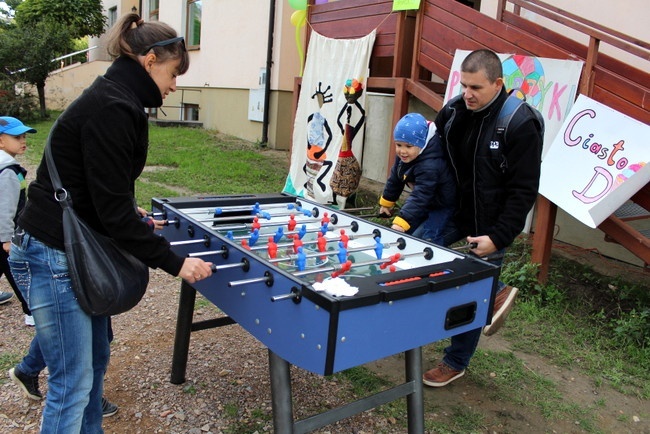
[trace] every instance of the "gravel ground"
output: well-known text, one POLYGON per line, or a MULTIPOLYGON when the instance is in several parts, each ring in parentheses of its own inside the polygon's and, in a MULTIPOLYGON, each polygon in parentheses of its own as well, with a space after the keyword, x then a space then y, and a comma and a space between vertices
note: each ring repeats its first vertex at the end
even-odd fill
MULTIPOLYGON (((130 312, 114 317, 113 324, 115 339, 112 345, 112 356, 105 382, 105 395, 121 408, 116 415, 105 419, 104 428, 107 433, 235 433, 272 432, 273 428, 267 349, 239 326, 235 325, 193 333, 185 383, 179 386, 169 382, 180 281, 160 271, 152 271, 150 286, 142 302, 130 312)), ((292 389, 296 418, 301 419, 333 407, 345 404, 351 395, 340 381, 333 377, 323 377, 292 367, 292 389)), ((43 404, 25 399, 13 383, 4 379, 0 383, 0 433, 37 433, 43 404)), ((0 307, 0 332, 3 337, 0 346, 2 358, 20 358, 26 351, 34 330, 24 325, 19 303, 15 300, 0 307)), ((370 411, 346 420, 319 432, 324 433, 344 433, 403 432, 404 427, 390 427, 397 422, 391 418, 381 417, 370 411)), ((198 299, 195 320, 212 318, 221 314, 213 305, 198 299)), ((40 380, 42 392, 47 390, 45 371, 40 380)), ((10 290, 3 278, 0 284, 0 290, 10 290)))

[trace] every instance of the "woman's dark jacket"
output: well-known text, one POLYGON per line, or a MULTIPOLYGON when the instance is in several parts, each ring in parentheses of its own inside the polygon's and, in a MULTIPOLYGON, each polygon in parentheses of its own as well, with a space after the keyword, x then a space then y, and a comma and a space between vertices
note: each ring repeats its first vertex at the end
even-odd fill
POLYGON ((452 99, 439 113, 435 121, 438 130, 443 136, 442 142, 458 184, 458 207, 454 220, 460 230, 467 235, 477 236, 488 235, 498 250, 509 246, 524 228, 526 217, 536 199, 539 183, 543 138, 540 126, 530 107, 518 110, 510 121, 505 139, 496 132, 496 122, 498 114, 508 95, 504 89, 487 108, 476 112, 468 110, 462 98, 452 99))
POLYGON ((406 185, 411 186, 412 191, 397 215, 394 223, 399 225, 408 231, 414 230, 427 219, 430 211, 436 209, 451 208, 455 207, 455 181, 446 160, 441 144, 441 137, 436 133, 431 138, 422 153, 415 159, 408 163, 403 163, 397 156, 392 167, 380 200, 380 205, 391 207, 397 202, 406 185), (409 227, 404 227, 400 219, 406 223, 409 227))
MULTIPOLYGON (((179 275, 184 259, 171 252, 168 241, 154 233, 136 212, 134 196, 135 181, 144 169, 148 147, 148 122, 144 107, 158 107, 162 105, 161 93, 156 84, 141 65, 132 59, 121 57, 114 61, 104 76, 98 77, 91 86, 65 110, 55 125, 51 141, 53 157, 63 185, 69 192, 78 215, 96 230, 111 237, 122 247, 151 267, 160 268, 173 275, 179 275)), ((30 184, 27 203, 18 223, 26 231, 49 246, 63 250, 62 208, 54 199, 47 163, 42 159, 34 181, 30 184)))

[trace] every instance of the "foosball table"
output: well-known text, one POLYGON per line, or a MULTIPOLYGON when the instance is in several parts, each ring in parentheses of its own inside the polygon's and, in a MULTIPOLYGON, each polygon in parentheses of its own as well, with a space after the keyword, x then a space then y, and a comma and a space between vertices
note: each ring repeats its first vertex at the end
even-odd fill
POLYGON ((421 346, 484 326, 491 318, 500 267, 470 256, 417 239, 347 213, 302 198, 281 194, 262 195, 212 196, 184 198, 153 198, 153 217, 167 219, 167 225, 161 232, 178 255, 198 257, 213 263, 213 276, 193 284, 182 281, 172 365, 171 383, 184 383, 191 332, 236 323, 268 347, 275 433, 307 432, 341 419, 402 397, 407 397, 409 433, 424 433, 421 346), (402 352, 406 354, 406 383, 334 410, 296 422, 292 415, 290 364, 321 375, 328 375, 402 352), (228 316, 199 322, 192 322, 196 290, 228 316))

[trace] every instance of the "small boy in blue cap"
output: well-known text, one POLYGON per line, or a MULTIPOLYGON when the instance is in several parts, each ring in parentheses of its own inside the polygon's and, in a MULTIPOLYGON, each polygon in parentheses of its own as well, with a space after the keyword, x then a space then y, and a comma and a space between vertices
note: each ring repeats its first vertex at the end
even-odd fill
MULTIPOLYGON (((4 274, 21 303, 27 325, 34 326, 29 308, 14 281, 8 263, 8 257, 16 220, 25 203, 25 194, 27 183, 25 179, 26 171, 14 157, 24 154, 26 147, 26 134, 37 132, 33 128, 26 126, 19 120, 13 117, 2 116, 0 120, 0 189, 1 193, 0 198, 0 241, 2 245, 0 252, 0 277, 4 274)), ((0 304, 4 304, 14 296, 10 293, 0 292, 0 304)))
POLYGON ((426 120, 420 113, 409 113, 400 119, 395 126, 393 135, 396 157, 380 200, 380 214, 392 216, 394 207, 405 187, 409 187, 411 192, 392 222, 392 229, 412 235, 435 244, 444 245, 444 229, 455 210, 456 196, 455 181, 446 161, 441 146, 440 136, 436 132, 435 124, 426 120))

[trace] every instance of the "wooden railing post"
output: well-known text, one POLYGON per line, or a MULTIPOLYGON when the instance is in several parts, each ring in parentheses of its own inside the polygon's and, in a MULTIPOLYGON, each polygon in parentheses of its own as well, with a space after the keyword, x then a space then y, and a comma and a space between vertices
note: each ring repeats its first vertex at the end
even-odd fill
POLYGON ((536 219, 531 257, 531 262, 540 265, 539 270, 538 277, 539 283, 547 283, 548 275, 550 264, 550 260, 554 231, 555 221, 557 213, 557 206, 542 195, 538 195, 536 207, 536 219))

